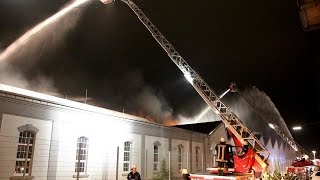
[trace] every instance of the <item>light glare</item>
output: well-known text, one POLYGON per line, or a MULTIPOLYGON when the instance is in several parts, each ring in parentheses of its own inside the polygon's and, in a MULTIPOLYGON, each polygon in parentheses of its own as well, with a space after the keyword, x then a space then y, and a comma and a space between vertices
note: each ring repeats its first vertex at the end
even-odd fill
POLYGON ((269 126, 273 129, 275 129, 275 125, 270 123, 269 126))
POLYGON ((113 0, 100 0, 102 3, 107 4, 111 3, 113 0))
POLYGON ((188 72, 186 73, 184 73, 185 78, 189 81, 187 82, 190 82, 192 84, 193 83, 193 79, 190 73, 188 72))
POLYGON ((300 126, 296 126, 291 129, 295 130, 301 130, 303 128, 300 126))

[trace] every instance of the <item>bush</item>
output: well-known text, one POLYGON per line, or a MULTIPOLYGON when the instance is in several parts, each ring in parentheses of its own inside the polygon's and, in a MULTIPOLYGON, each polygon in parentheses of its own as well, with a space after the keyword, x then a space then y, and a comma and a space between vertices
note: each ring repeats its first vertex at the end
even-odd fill
POLYGON ((263 179, 266 180, 295 180, 296 178, 293 174, 289 174, 281 175, 282 174, 277 171, 276 170, 273 174, 267 173, 263 176, 263 179))
MULTIPOLYGON (((168 180, 169 178, 169 167, 168 169, 166 161, 167 160, 163 159, 160 164, 160 169, 157 173, 153 178, 153 180, 168 180)), ((172 178, 172 170, 170 174, 171 180, 172 178)))

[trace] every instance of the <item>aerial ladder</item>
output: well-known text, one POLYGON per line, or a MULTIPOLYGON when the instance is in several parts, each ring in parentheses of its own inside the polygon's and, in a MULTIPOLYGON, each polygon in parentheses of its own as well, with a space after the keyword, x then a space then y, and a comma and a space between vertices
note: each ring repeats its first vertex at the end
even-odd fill
MULTIPOLYGON (((207 83, 202 79, 198 73, 191 68, 181 55, 177 52, 173 46, 157 28, 148 18, 138 6, 131 0, 120 0, 126 4, 127 4, 149 31, 157 42, 158 42, 165 51, 170 58, 183 73, 185 77, 199 94, 215 113, 219 115, 222 119, 222 121, 227 129, 241 142, 247 141, 251 145, 254 150, 254 158, 257 163, 260 167, 259 168, 263 169, 267 166, 266 162, 268 158, 270 153, 265 147, 237 116, 221 101, 219 96, 215 93, 207 83)), ((110 3, 112 0, 100 0, 104 3, 110 3)))

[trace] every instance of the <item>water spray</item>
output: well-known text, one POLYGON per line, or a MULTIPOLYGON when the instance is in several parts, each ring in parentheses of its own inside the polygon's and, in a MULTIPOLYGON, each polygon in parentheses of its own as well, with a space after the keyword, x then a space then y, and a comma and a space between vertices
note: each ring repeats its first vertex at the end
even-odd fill
MULTIPOLYGON (((195 121, 196 123, 200 121, 203 117, 204 115, 205 117, 205 113, 206 114, 211 110, 210 106, 206 106, 208 107, 202 111, 196 118, 195 121)), ((231 86, 229 89, 228 89, 223 93, 219 96, 220 99, 224 97, 226 94, 232 90, 231 86)))
POLYGON ((89 1, 90 0, 75 0, 69 5, 58 12, 44 21, 37 25, 35 27, 28 31, 19 38, 3 51, 0 55, 0 62, 7 59, 9 57, 17 51, 17 47, 18 48, 29 42, 38 32, 42 31, 42 30, 58 20, 72 10, 80 5, 81 5, 89 1))

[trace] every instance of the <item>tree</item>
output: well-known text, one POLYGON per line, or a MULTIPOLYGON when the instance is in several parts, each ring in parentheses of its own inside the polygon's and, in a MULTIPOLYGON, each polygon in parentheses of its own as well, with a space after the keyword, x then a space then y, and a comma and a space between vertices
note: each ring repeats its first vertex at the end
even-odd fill
MULTIPOLYGON (((160 164, 160 169, 157 173, 153 178, 153 180, 168 180, 169 178, 169 167, 168 169, 166 161, 167 160, 163 159, 160 164)), ((173 174, 171 170, 170 172, 170 176, 172 180, 172 178, 173 174)))

